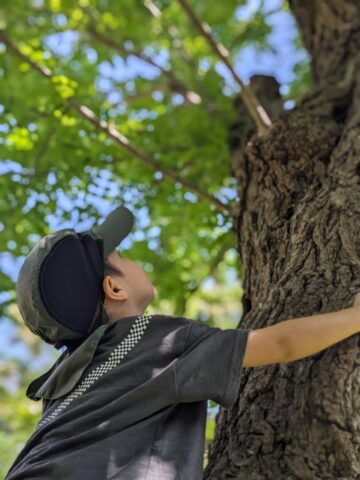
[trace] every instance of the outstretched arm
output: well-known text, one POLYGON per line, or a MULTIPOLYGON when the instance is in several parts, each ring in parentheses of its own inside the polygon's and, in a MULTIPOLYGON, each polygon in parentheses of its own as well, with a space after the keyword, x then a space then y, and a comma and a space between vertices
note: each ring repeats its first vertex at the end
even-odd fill
POLYGON ((355 302, 352 307, 333 312, 288 320, 269 327, 250 331, 244 356, 243 367, 263 366, 275 363, 286 363, 307 357, 318 352, 355 334, 360 332, 360 293, 355 296, 355 302))

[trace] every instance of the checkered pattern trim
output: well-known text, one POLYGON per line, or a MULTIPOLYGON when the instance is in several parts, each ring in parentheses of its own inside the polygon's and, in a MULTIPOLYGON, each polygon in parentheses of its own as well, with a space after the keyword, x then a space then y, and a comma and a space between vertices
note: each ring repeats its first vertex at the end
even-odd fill
POLYGON ((107 360, 89 373, 79 384, 74 390, 67 395, 51 414, 41 420, 37 425, 36 430, 51 420, 57 417, 59 413, 63 411, 74 400, 82 395, 86 391, 101 377, 113 368, 119 365, 122 360, 141 339, 150 321, 151 315, 145 316, 143 315, 136 318, 128 334, 121 342, 121 343, 112 350, 107 360))

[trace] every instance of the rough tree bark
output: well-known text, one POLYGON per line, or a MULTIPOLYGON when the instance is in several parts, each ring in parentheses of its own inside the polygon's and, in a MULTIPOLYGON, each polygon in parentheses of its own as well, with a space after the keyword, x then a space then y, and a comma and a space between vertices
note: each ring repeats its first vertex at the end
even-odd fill
MULTIPOLYGON (((238 181, 239 207, 238 230, 238 250, 245 270, 242 328, 262 328, 284 320, 347 308, 360 284, 360 238, 359 234, 360 196, 360 0, 291 0, 290 4, 312 61, 313 88, 292 111, 281 111, 278 117, 280 99, 273 79, 259 76, 253 79, 253 87, 263 91, 256 93, 273 119, 273 127, 267 137, 257 138, 253 125, 238 100, 239 121, 232 129, 230 143, 233 153, 233 172, 238 181)), ((208 453, 208 464, 204 473, 204 479, 280 479, 293 480, 338 479, 347 480, 360 479, 360 335, 355 335, 313 356, 293 362, 243 370, 238 404, 228 411, 220 409, 217 419, 217 431, 208 453)))

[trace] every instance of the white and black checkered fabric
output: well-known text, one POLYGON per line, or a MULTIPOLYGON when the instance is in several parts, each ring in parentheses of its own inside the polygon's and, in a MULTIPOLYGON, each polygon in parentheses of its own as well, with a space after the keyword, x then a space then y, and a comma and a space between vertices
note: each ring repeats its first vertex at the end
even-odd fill
POLYGON ((122 360, 129 352, 141 339, 150 321, 151 315, 142 315, 135 320, 128 334, 111 352, 107 360, 92 371, 86 376, 72 392, 68 394, 56 408, 46 417, 41 419, 36 428, 36 430, 49 421, 54 419, 60 413, 75 399, 79 397, 93 385, 96 381, 110 370, 120 364, 122 360))

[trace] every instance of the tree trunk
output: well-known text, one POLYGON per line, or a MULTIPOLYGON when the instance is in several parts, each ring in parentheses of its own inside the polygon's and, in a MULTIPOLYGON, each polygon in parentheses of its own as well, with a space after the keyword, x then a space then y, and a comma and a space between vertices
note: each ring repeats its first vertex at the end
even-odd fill
MULTIPOLYGON (((238 181, 238 194, 240 199, 238 225, 238 248, 245 271, 242 328, 258 329, 289 319, 338 310, 351 306, 355 292, 360 289, 360 110, 360 2, 356 0, 291 0, 290 4, 312 60, 313 89, 292 111, 285 111, 273 119, 273 128, 268 136, 259 138, 239 129, 237 141, 232 140, 234 174, 238 181)), ((298 480, 338 479, 347 480, 360 479, 360 335, 355 335, 312 356, 293 362, 243 370, 238 404, 231 410, 220 409, 217 419, 217 431, 208 453, 208 464, 204 473, 204 479, 218 480, 232 478, 249 480, 274 479, 298 480)), ((272 113, 271 100, 267 99, 272 113)))

